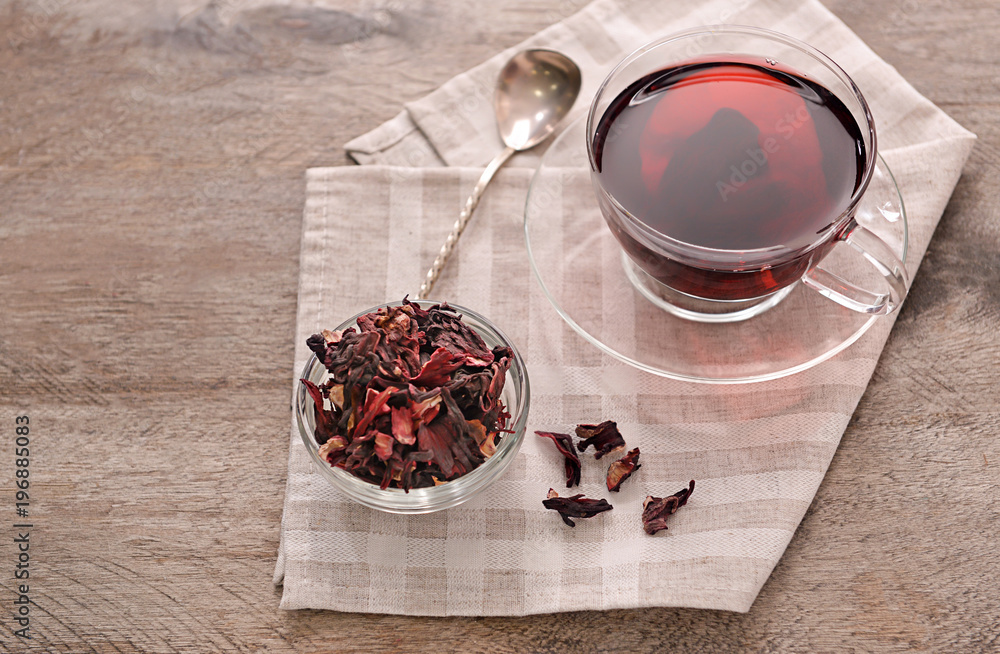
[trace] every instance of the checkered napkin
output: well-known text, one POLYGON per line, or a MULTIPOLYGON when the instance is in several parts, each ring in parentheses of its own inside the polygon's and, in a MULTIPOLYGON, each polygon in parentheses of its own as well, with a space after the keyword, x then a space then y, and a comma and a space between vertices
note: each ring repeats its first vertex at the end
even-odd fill
MULTIPOLYGON (((524 355, 532 386, 529 432, 515 462, 498 482, 466 504, 435 514, 403 517, 370 510, 348 500, 317 474, 293 424, 286 495, 275 583, 284 585, 281 607, 419 615, 513 615, 591 609, 679 606, 748 611, 807 510, 876 364, 894 318, 881 320, 850 348, 813 369, 775 381, 748 385, 710 386, 673 381, 643 373, 597 351, 562 322, 531 275, 522 233, 522 213, 529 181, 538 153, 518 154, 492 184, 433 294, 491 317, 524 355), (640 446, 642 467, 611 499, 615 509, 569 528, 541 503, 550 486, 565 491, 562 461, 551 442, 532 435, 535 429, 570 431, 575 424, 615 419, 631 447, 640 446), (698 484, 689 504, 670 519, 669 530, 650 538, 642 531, 640 517, 644 495, 672 495, 694 477, 698 484)), ((976 138, 926 100, 820 4, 812 0, 725 0, 691 3, 680 0, 596 0, 574 15, 449 82, 384 125, 348 144, 349 153, 365 166, 309 169, 303 225, 294 377, 307 360, 306 337, 369 307, 414 292, 486 163, 501 147, 490 105, 496 73, 513 52, 524 47, 548 47, 568 53, 584 70, 581 112, 612 64, 641 44, 679 29, 722 22, 762 26, 795 36, 825 51, 854 77, 873 108, 882 155, 895 174, 906 203, 910 227, 909 273, 914 274, 976 138)), ((609 497, 603 483, 605 468, 586 454, 580 491, 590 497, 609 497)))

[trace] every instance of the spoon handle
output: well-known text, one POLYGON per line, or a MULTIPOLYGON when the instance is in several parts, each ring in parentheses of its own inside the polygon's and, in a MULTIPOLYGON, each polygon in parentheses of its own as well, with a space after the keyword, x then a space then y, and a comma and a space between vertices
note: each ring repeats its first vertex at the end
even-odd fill
POLYGON ((426 275, 418 293, 415 299, 426 299, 440 275, 459 238, 465 229, 487 186, 501 166, 516 152, 513 147, 507 147, 490 162, 480 178, 468 199, 460 215, 426 275))

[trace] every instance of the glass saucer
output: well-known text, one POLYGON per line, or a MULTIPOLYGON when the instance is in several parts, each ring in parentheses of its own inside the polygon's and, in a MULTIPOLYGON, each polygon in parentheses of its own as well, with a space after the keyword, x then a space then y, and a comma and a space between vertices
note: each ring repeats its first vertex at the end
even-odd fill
MULTIPOLYGON (((585 141, 585 121, 579 119, 562 132, 548 149, 531 181, 525 209, 525 234, 529 260, 544 292, 562 318, 589 342, 621 361, 651 373, 678 380, 706 383, 744 383, 771 380, 808 369, 830 358, 857 341, 880 317, 850 311, 799 283, 771 310, 745 321, 729 323, 698 323, 667 313, 638 291, 629 278, 628 260, 606 226, 592 190, 585 141)), ((857 210, 856 220, 882 238, 905 263, 907 247, 907 225, 902 197, 887 165, 880 155, 871 183, 857 210)), ((823 267, 869 289, 881 290, 884 283, 858 253, 841 243, 823 260, 823 267)))

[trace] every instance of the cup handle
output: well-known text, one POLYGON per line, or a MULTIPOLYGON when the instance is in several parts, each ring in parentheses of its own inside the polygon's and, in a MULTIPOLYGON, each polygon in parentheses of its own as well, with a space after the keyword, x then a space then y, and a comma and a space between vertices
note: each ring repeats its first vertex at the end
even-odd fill
POLYGON ((840 240, 849 245, 857 251, 881 274, 888 284, 888 293, 877 293, 864 289, 817 265, 810 269, 803 277, 804 284, 848 309, 863 313, 875 315, 887 315, 898 307, 906 296, 909 280, 905 267, 893 251, 882 239, 866 228, 854 222, 840 235, 840 240))

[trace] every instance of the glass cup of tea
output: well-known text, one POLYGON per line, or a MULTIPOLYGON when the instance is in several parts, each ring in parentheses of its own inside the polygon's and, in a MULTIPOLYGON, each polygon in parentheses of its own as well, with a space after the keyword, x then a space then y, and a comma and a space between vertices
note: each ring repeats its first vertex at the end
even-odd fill
POLYGON ((624 251, 626 272, 636 289, 665 310, 688 319, 705 322, 730 322, 748 319, 780 303, 799 281, 849 309, 870 314, 890 314, 907 294, 908 278, 902 262, 885 242, 853 219, 875 169, 877 157, 875 126, 866 100, 850 77, 828 57, 805 43, 769 30, 740 26, 711 26, 684 31, 639 48, 618 64, 601 84, 587 118, 587 145, 592 181, 604 219, 624 251), (885 282, 883 290, 871 291, 822 268, 819 263, 839 243, 847 243, 867 260, 885 282))

